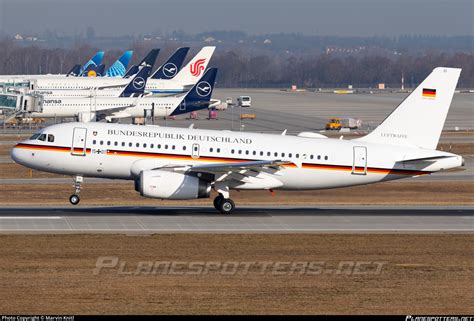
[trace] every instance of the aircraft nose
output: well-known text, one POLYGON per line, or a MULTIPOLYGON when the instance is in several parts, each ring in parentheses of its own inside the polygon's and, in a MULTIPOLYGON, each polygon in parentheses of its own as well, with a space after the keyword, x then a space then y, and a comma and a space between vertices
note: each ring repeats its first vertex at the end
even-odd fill
POLYGON ((26 151, 18 147, 18 145, 16 145, 11 151, 11 158, 17 163, 21 165, 27 165, 26 156, 26 151))

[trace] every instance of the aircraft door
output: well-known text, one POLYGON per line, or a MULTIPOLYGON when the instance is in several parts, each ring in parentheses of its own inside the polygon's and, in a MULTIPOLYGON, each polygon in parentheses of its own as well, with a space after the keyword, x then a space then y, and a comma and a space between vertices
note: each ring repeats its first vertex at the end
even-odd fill
POLYGON ((353 149, 353 161, 352 174, 357 175, 366 175, 367 173, 367 151, 366 147, 360 146, 354 146, 353 149))
POLYGON ((75 127, 73 131, 73 136, 71 149, 71 153, 72 155, 81 156, 85 156, 86 152, 86 139, 87 129, 85 128, 75 127))
POLYGON ((199 144, 193 144, 192 147, 192 158, 199 158, 200 147, 199 144))

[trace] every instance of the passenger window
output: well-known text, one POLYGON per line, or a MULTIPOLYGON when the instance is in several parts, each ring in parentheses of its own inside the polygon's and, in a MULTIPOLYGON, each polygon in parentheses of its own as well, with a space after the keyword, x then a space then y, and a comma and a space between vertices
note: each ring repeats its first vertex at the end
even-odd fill
POLYGON ((110 146, 111 142, 109 141, 107 141, 107 145, 110 146))
POLYGON ((154 144, 150 144, 150 148, 154 148, 154 144))
POLYGON ((100 144, 100 145, 104 145, 102 144, 104 143, 101 139, 100 144))
POLYGON ((267 156, 270 156, 272 154, 269 152, 267 152, 267 156))
POLYGON ((289 157, 291 158, 292 157, 292 153, 289 153, 289 157))
POLYGON ((168 149, 168 145, 165 145, 164 148, 167 149, 168 149))
POLYGON ((317 159, 320 160, 321 158, 320 154, 319 156, 318 154, 317 159))
POLYGON ((285 153, 281 153, 281 157, 285 157, 285 153))
POLYGON ((210 151, 211 152, 213 152, 213 148, 211 146, 210 151))
POLYGON ((278 155, 278 153, 276 152, 274 152, 274 156, 277 157, 278 155))
POLYGON ((138 143, 136 143, 136 147, 139 147, 141 145, 138 143))
POLYGON ((315 157, 312 155, 310 155, 310 159, 313 159, 315 157))
POLYGON ((115 146, 118 146, 118 142, 116 140, 114 143, 115 146))
POLYGON ((263 151, 260 151, 260 156, 263 156, 264 155, 263 151))
POLYGON ((172 145, 172 150, 175 150, 175 145, 172 145))
POLYGON ((249 153, 249 151, 247 149, 245 153, 247 156, 249 153))
POLYGON ((130 141, 129 146, 130 147, 132 147, 132 143, 130 141))
POLYGON ((220 153, 220 148, 217 148, 217 153, 220 153))
POLYGON ((183 151, 186 150, 186 146, 183 146, 183 151))
POLYGON ((325 160, 328 160, 328 156, 325 156, 325 160))
POLYGON ((122 142, 122 147, 126 146, 125 145, 125 142, 122 142))
POLYGON ((295 158, 299 158, 299 154, 294 155, 297 157, 295 158))
POLYGON ((235 150, 233 148, 231 151, 231 154, 234 154, 235 150))
POLYGON ((92 142, 94 146, 96 144, 96 140, 92 140, 94 141, 92 142))
POLYGON ((145 142, 143 145, 143 148, 146 148, 147 146, 147 144, 145 142))

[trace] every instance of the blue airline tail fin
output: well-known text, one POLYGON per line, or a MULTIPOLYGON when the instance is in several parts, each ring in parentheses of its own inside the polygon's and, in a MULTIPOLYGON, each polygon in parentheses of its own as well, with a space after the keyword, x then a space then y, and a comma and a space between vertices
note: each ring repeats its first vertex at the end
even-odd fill
POLYGON ((139 70, 139 66, 146 65, 153 67, 156 61, 156 59, 160 50, 161 49, 152 49, 142 60, 139 64, 140 65, 135 65, 130 68, 126 73, 123 78, 128 78, 136 74, 139 70))
POLYGON ((72 67, 70 71, 65 75, 70 76, 74 77, 79 76, 80 72, 81 66, 80 64, 76 64, 76 65, 72 67))
POLYGON ((130 61, 133 55, 133 51, 126 51, 120 58, 115 61, 111 67, 107 70, 106 75, 110 77, 123 77, 126 73, 127 68, 130 61))
POLYGON ((190 112, 199 110, 204 109, 209 107, 216 78, 218 69, 216 68, 209 68, 204 74, 201 78, 184 97, 182 101, 178 107, 171 113, 171 116, 190 112))
POLYGON ((147 65, 143 65, 145 66, 141 66, 139 71, 128 84, 120 95, 119 97, 136 97, 144 94, 145 89, 147 80, 150 75, 151 71, 151 66, 147 65))
POLYGON ((101 64, 104 56, 104 51, 99 51, 85 64, 82 67, 80 71, 80 74, 83 74, 84 72, 90 65, 97 66, 101 64))
POLYGON ((167 61, 160 66, 151 77, 153 79, 172 79, 179 71, 190 48, 188 47, 181 47, 176 50, 170 57, 167 61))

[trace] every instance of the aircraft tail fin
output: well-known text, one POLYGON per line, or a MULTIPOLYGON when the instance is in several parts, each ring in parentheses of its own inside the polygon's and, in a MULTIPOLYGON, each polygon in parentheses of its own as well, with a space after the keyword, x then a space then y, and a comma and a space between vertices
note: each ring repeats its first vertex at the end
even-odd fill
POLYGON ((142 60, 139 64, 140 65, 133 65, 126 73, 123 78, 128 78, 136 74, 139 70, 139 66, 146 65, 153 67, 156 61, 156 59, 159 53, 160 49, 152 49, 142 60))
POLYGON ((126 51, 122 56, 113 63, 111 67, 107 70, 106 75, 110 77, 123 77, 126 73, 127 68, 130 61, 133 55, 133 51, 126 51))
POLYGON ((179 106, 172 112, 171 116, 190 112, 207 108, 209 107, 216 78, 218 69, 216 68, 209 68, 204 74, 201 78, 191 89, 184 97, 179 106))
POLYGON ((85 73, 84 72, 90 65, 97 66, 101 64, 104 56, 104 51, 99 51, 81 68, 80 73, 81 74, 85 73))
POLYGON ((184 67, 178 73, 172 80, 179 82, 186 84, 195 84, 199 80, 211 59, 216 47, 212 46, 208 46, 202 48, 190 62, 184 67))
POLYGON ((76 64, 76 66, 75 64, 67 74, 67 76, 69 76, 74 77, 79 76, 80 72, 81 66, 80 64, 76 64))
POLYGON ((145 90, 147 80, 150 75, 151 71, 151 66, 145 65, 140 67, 139 71, 132 79, 124 89, 120 96, 121 97, 137 97, 143 95, 145 90))
POLYGON ((180 70, 186 56, 190 48, 188 47, 181 47, 176 50, 169 58, 168 60, 159 67, 151 77, 153 79, 173 79, 180 70))
POLYGON ((437 67, 431 73, 382 123, 373 131, 367 135, 356 140, 356 141, 418 147, 428 149, 436 149, 447 115, 461 71, 459 68, 437 67))
POLYGON ((104 75, 105 69, 105 65, 103 64, 101 64, 97 66, 91 64, 91 65, 88 66, 80 76, 85 77, 100 77, 104 75))

